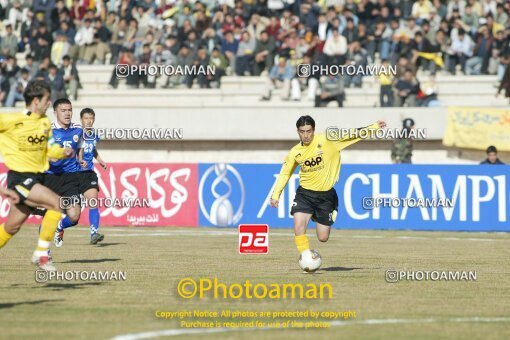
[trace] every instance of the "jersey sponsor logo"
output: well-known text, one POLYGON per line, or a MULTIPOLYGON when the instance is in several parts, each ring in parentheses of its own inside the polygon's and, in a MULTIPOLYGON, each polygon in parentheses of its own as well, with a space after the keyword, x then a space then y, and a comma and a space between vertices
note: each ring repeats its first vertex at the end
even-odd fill
POLYGON ((304 163, 304 165, 308 167, 312 167, 319 166, 322 161, 322 157, 320 156, 316 157, 313 157, 309 159, 307 159, 304 163))
POLYGON ((240 254, 268 254, 269 246, 269 228, 267 224, 241 224, 238 229, 239 239, 238 237, 239 251, 240 254))
POLYGON ((28 136, 27 138, 27 142, 32 144, 32 145, 36 144, 40 144, 45 142, 47 138, 46 137, 45 135, 37 136, 37 134, 34 138, 34 136, 28 136))

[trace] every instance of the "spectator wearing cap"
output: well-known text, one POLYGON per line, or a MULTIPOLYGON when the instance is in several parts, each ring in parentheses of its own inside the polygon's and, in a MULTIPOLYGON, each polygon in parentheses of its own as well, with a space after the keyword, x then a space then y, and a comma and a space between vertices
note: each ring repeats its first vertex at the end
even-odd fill
POLYGON ((415 127, 415 123, 413 119, 408 118, 403 120, 403 129, 405 133, 401 134, 398 139, 394 141, 391 152, 391 158, 393 163, 398 164, 412 164, 413 143, 409 132, 415 127))
POLYGON ((282 88, 281 96, 282 100, 288 100, 290 92, 291 81, 294 76, 295 71, 294 67, 290 65, 284 57, 280 57, 278 63, 272 67, 270 71, 266 88, 266 94, 260 99, 263 101, 269 101, 271 98, 273 89, 282 88))
POLYGON ((458 34, 452 38, 452 42, 450 47, 448 51, 448 71, 455 76, 456 72, 456 66, 459 65, 461 66, 461 70, 464 74, 467 59, 473 55, 473 42, 463 29, 459 29, 458 34))
POLYGON ((347 45, 347 40, 344 36, 340 35, 338 29, 332 29, 332 35, 326 39, 324 46, 323 52, 328 58, 328 62, 330 65, 333 64, 340 65, 344 64, 348 46, 347 45))
POLYGON ((487 74, 488 65, 491 54, 493 38, 489 32, 486 25, 482 25, 478 30, 475 40, 475 45, 473 53, 473 56, 466 61, 466 75, 472 75, 487 74))
POLYGON ((265 70, 269 70, 272 68, 274 61, 276 46, 275 42, 273 37, 269 35, 266 31, 262 31, 260 35, 260 39, 258 39, 256 45, 254 53, 254 75, 259 75, 265 70))
POLYGON ((238 47, 236 55, 236 69, 235 71, 238 76, 251 75, 253 66, 253 55, 256 45, 255 39, 251 36, 249 32, 244 31, 241 36, 241 40, 238 47))
POLYGON ((13 34, 13 28, 11 24, 10 23, 5 26, 6 35, 2 37, 2 39, 0 45, 0 50, 1 54, 5 57, 10 56, 15 56, 18 51, 18 41, 17 37, 13 34))
POLYGON ((59 71, 63 78, 64 84, 64 89, 68 97, 72 100, 77 100, 78 96, 78 90, 80 83, 79 74, 75 64, 71 60, 70 56, 66 55, 62 58, 62 65, 59 71))
POLYGON ((497 148, 495 146, 491 145, 486 149, 486 153, 487 157, 484 161, 480 162, 480 164, 485 165, 502 165, 506 164, 499 160, 497 148))

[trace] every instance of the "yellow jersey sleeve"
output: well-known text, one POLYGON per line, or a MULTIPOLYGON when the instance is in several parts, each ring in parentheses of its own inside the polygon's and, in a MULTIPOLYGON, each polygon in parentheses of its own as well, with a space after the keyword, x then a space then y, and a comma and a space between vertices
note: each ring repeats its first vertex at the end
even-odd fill
POLYGON ((50 129, 49 131, 47 147, 47 157, 53 159, 60 159, 67 158, 66 154, 65 156, 64 148, 62 147, 54 141, 52 134, 52 130, 50 129))
POLYGON ((371 136, 371 131, 375 132, 379 127, 378 123, 374 123, 364 128, 358 128, 352 129, 346 137, 331 141, 335 146, 338 151, 340 151, 345 148, 367 137, 371 136))
POLYGON ((298 164, 295 159, 294 150, 291 150, 285 158, 278 178, 271 198, 275 200, 279 200, 280 196, 288 181, 291 176, 296 168, 298 164))
POLYGON ((14 120, 12 119, 13 115, 11 114, 0 114, 0 133, 4 132, 10 128, 12 127, 13 123, 14 120))

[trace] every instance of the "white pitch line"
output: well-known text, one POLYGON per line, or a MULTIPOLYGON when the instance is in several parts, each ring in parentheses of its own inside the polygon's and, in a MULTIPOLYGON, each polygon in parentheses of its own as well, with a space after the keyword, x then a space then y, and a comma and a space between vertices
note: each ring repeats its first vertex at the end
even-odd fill
MULTIPOLYGON (((337 320, 329 322, 330 326, 335 327, 339 326, 362 325, 373 325, 396 324, 429 323, 439 323, 443 322, 450 323, 479 322, 491 323, 500 322, 510 322, 510 317, 456 317, 458 318, 442 319, 435 318, 415 319, 372 319, 347 321, 337 320)), ((193 334, 200 334, 243 331, 268 330, 280 330, 283 328, 201 328, 196 329, 170 329, 157 331, 137 333, 127 334, 115 336, 112 340, 130 340, 147 339, 165 336, 173 336, 193 334)))
MULTIPOLYGON (((167 231, 136 233, 127 233, 106 234, 106 236, 128 237, 137 236, 214 236, 238 236, 238 231, 207 231, 191 230, 187 231, 181 230, 169 230, 167 231)), ((368 235, 333 235, 329 238, 355 238, 378 239, 398 239, 407 240, 405 239, 414 240, 429 239, 440 240, 473 241, 484 241, 486 242, 510 240, 510 239, 467 238, 445 237, 410 236, 390 236, 368 235)), ((270 231, 270 236, 278 236, 293 237, 293 234, 289 233, 273 232, 270 231)))
MULTIPOLYGON (((105 228, 104 231, 117 231, 117 233, 106 233, 106 236, 121 237, 139 237, 143 236, 147 237, 158 236, 238 236, 238 230, 202 230, 195 228, 188 230, 162 230, 154 231, 144 228, 143 230, 127 229, 111 229, 105 228)), ((436 240, 453 241, 481 241, 485 242, 502 241, 510 241, 510 238, 502 238, 498 239, 482 238, 442 237, 412 236, 392 236, 370 235, 344 235, 332 234, 329 238, 344 238, 367 239, 389 239, 412 240, 427 240, 431 239, 436 240)), ((293 233, 275 232, 270 230, 270 236, 276 236, 293 237, 293 233)), ((68 237, 82 237, 82 235, 73 235, 71 233, 68 237)), ((506 233, 501 234, 506 235, 506 233)))

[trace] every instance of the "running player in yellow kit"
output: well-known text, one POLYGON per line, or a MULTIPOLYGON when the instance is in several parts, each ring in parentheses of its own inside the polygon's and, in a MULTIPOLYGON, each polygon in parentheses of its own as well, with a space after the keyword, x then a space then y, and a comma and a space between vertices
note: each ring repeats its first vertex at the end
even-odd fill
POLYGON ((298 165, 300 166, 299 174, 300 180, 300 185, 296 191, 294 202, 291 210, 294 220, 295 242, 299 252, 309 251, 309 241, 305 233, 310 219, 317 223, 316 233, 319 241, 325 242, 329 239, 330 229, 336 218, 338 203, 337 193, 333 187, 339 179, 341 161, 340 152, 345 148, 361 140, 361 136, 368 135, 368 131, 361 131, 362 129, 377 130, 386 126, 385 121, 379 121, 367 127, 359 129, 352 129, 346 138, 330 138, 324 133, 315 135, 315 122, 311 116, 301 116, 296 123, 297 131, 301 142, 293 147, 285 159, 279 176, 270 200, 271 207, 278 207, 280 196, 289 179, 298 165))
POLYGON ((37 247, 32 257, 32 262, 42 269, 48 271, 56 271, 48 254, 49 246, 62 215, 62 210, 60 206, 60 197, 44 185, 44 172, 49 168, 49 158, 59 159, 73 156, 72 149, 62 148, 53 141, 50 121, 46 115, 46 111, 50 104, 50 99, 51 90, 49 84, 42 80, 36 80, 28 83, 24 93, 26 108, 22 113, 0 114, 0 151, 3 156, 5 164, 9 170, 7 177, 7 189, 2 189, 0 193, 7 196, 13 204, 10 208, 6 223, 0 225, 0 249, 19 231, 21 226, 35 208, 39 206, 48 210, 43 219, 37 247), (14 193, 19 197, 13 198, 14 193))

